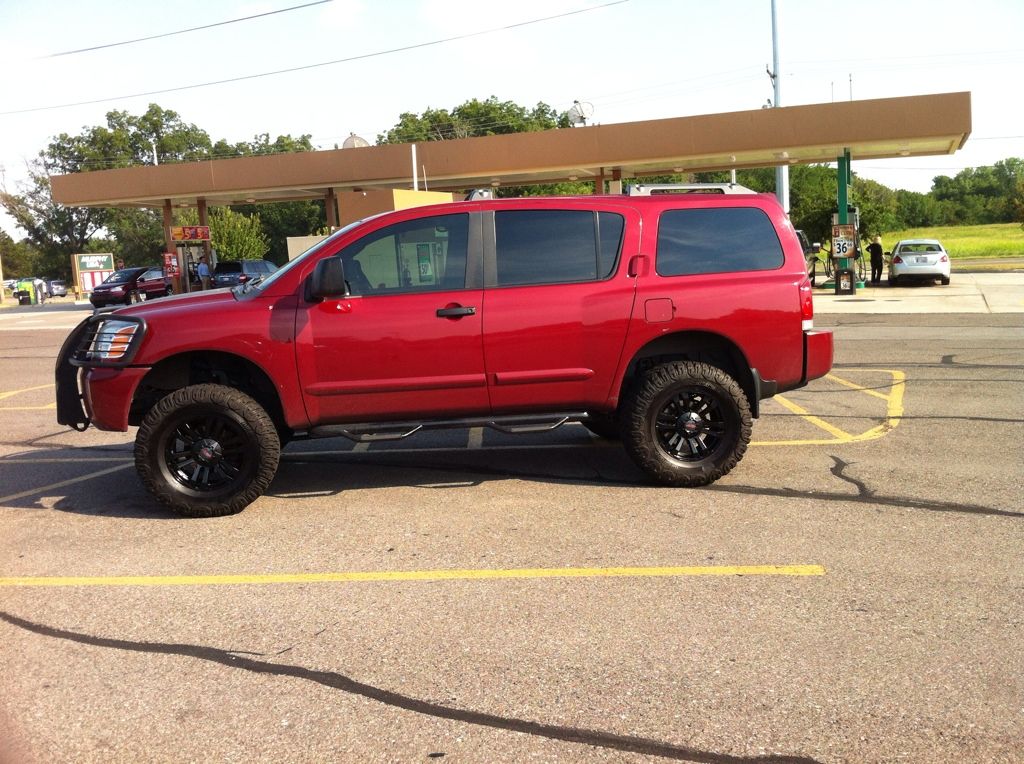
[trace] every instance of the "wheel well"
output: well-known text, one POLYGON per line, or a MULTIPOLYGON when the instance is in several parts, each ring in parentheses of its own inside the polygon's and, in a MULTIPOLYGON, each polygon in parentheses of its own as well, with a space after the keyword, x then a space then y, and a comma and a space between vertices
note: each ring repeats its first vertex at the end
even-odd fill
POLYGON ((284 419, 282 406, 275 386, 267 374, 255 364, 245 358, 227 353, 208 351, 198 351, 169 357, 157 363, 143 379, 136 391, 129 414, 129 425, 139 425, 150 409, 167 394, 187 386, 205 383, 219 384, 242 391, 257 401, 272 419, 280 432, 284 432, 288 429, 284 419))
POLYGON ((659 337, 640 349, 631 360, 623 379, 619 397, 620 402, 633 383, 648 369, 664 363, 685 360, 703 362, 720 369, 735 379, 745 393, 752 413, 756 418, 759 404, 753 373, 745 356, 735 344, 722 336, 706 332, 682 332, 659 337))

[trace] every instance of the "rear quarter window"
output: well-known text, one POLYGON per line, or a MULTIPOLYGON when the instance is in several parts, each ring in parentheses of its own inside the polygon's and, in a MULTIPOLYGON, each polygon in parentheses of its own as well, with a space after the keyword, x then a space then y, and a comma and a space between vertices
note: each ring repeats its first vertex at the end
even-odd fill
POLYGON ((659 275, 666 276, 772 270, 780 268, 784 262, 784 253, 773 224, 765 212, 757 208, 737 207, 670 210, 663 212, 659 221, 656 258, 656 270, 659 275))

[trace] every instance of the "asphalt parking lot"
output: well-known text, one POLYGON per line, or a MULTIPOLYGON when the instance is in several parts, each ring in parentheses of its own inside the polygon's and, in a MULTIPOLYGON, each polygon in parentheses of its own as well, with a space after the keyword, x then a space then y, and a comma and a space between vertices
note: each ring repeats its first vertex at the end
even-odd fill
MULTIPOLYGON (((67 330, 87 313, 67 307, 0 313, 0 737, 10 761, 644 761, 745 762, 1020 761, 1024 729, 1024 507, 1019 483, 1024 472, 1024 288, 1012 280, 981 289, 983 310, 942 313, 925 288, 819 298, 817 324, 837 331, 834 374, 765 403, 750 450, 733 474, 704 490, 649 486, 617 446, 575 426, 542 435, 508 436, 489 431, 455 431, 369 446, 330 439, 290 445, 269 493, 238 516, 189 521, 164 514, 145 494, 131 465, 132 433, 74 433, 54 423, 52 362, 67 330)), ((936 288, 934 299, 961 305, 936 288)))

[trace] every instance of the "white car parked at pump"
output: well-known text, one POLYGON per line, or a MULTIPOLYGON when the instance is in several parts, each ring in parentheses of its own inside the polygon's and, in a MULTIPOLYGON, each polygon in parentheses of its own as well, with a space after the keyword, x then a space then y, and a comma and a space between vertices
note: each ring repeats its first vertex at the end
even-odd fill
POLYGON ((902 280, 917 279, 940 280, 943 285, 950 284, 950 258, 939 241, 932 239, 914 239, 898 241, 892 251, 888 271, 888 281, 891 286, 896 286, 902 280))

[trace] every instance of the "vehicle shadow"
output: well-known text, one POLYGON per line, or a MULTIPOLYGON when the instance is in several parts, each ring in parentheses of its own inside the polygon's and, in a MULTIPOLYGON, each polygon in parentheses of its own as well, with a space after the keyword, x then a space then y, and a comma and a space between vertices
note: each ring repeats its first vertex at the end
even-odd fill
MULTIPOLYGON (((448 491, 476 487, 494 481, 517 480, 548 484, 630 488, 639 491, 687 490, 666 488, 651 483, 617 446, 597 443, 591 446, 568 445, 564 448, 523 448, 467 450, 432 449, 331 452, 286 452, 266 496, 293 501, 339 496, 349 491, 415 487, 429 490, 448 491)), ((112 453, 86 465, 72 459, 73 449, 68 449, 68 460, 58 457, 41 464, 9 457, 0 459, 0 481, 11 494, 2 497, 4 507, 28 510, 49 509, 99 517, 172 520, 183 519, 161 507, 145 490, 135 473, 131 455, 112 453), (51 505, 48 498, 60 493, 51 505), (35 468, 26 475, 25 467, 35 468)), ((839 504, 993 516, 1024 520, 1023 512, 965 502, 932 500, 874 487, 846 472, 855 465, 833 455, 826 483, 809 491, 780 485, 758 486, 733 483, 734 475, 703 488, 689 490, 807 502, 808 509, 833 507, 839 504)))

